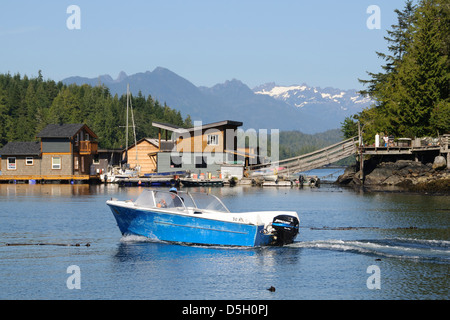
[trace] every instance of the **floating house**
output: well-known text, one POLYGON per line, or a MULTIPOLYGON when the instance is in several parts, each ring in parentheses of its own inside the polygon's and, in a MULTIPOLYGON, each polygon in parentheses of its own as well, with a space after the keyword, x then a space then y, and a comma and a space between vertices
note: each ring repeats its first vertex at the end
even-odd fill
POLYGON ((258 158, 257 154, 250 153, 248 149, 242 149, 237 148, 237 129, 244 123, 236 121, 225 120, 223 121, 198 126, 191 128, 182 128, 169 124, 157 122, 151 124, 159 130, 158 145, 165 143, 161 139, 164 132, 167 140, 169 132, 173 143, 172 148, 168 147, 164 149, 162 148, 154 153, 156 157, 157 172, 170 172, 184 170, 196 174, 209 174, 219 176, 223 167, 227 167, 230 172, 232 165, 237 165, 242 173, 243 168, 250 158, 258 158))
POLYGON ((35 137, 39 140, 31 142, 9 142, 0 150, 2 173, 0 180, 7 181, 27 180, 48 181, 71 181, 78 180, 87 181, 94 177, 95 173, 91 173, 91 167, 98 148, 97 136, 86 124, 49 124, 35 137))

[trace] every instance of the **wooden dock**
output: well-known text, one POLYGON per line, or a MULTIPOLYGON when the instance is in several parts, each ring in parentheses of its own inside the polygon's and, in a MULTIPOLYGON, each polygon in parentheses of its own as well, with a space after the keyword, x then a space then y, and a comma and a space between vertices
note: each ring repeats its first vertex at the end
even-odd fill
POLYGON ((410 156, 417 161, 426 155, 440 154, 446 156, 447 162, 447 166, 450 170, 450 150, 449 148, 450 134, 446 134, 430 140, 424 139, 416 139, 400 138, 396 141, 385 147, 378 147, 366 145, 360 146, 360 141, 363 140, 359 137, 354 137, 343 141, 322 149, 306 154, 291 158, 262 165, 257 165, 248 167, 248 172, 250 175, 254 172, 269 167, 278 168, 278 176, 289 175, 298 172, 303 172, 322 167, 336 162, 353 155, 363 159, 365 155, 372 156, 398 156, 402 155, 410 156))
POLYGON ((414 156, 416 160, 426 153, 433 153, 445 155, 447 159, 447 166, 450 170, 450 151, 449 149, 450 133, 433 139, 418 139, 420 138, 412 139, 401 138, 395 143, 391 143, 386 146, 377 147, 375 146, 362 146, 359 152, 363 155, 378 155, 382 156, 409 155, 414 156))
POLYGON ((40 183, 63 182, 84 182, 88 183, 94 180, 99 180, 98 176, 82 175, 16 175, 18 176, 11 175, 7 175, 1 176, 0 174, 0 183, 40 183))

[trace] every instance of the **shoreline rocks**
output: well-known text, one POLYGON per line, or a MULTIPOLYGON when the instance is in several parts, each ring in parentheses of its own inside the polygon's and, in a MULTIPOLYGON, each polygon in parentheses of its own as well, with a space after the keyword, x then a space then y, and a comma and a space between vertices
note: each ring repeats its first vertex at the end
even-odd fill
POLYGON ((383 162, 373 158, 364 162, 364 184, 360 178, 359 165, 351 166, 346 169, 343 175, 341 175, 335 183, 342 185, 359 186, 381 188, 386 188, 397 187, 406 191, 415 192, 450 193, 450 171, 447 167, 445 158, 438 156, 433 163, 429 163, 425 164, 411 160, 398 160, 394 162, 383 162))

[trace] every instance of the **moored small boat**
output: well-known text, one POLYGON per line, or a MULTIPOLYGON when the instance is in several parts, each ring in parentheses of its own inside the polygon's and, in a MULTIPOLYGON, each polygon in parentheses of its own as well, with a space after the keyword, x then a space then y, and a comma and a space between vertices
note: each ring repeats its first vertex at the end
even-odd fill
POLYGON ((120 201, 116 199, 107 200, 107 204, 111 209, 122 235, 140 235, 154 240, 183 243, 207 245, 242 246, 250 247, 272 245, 283 245, 292 243, 297 235, 299 228, 299 221, 297 213, 293 211, 259 211, 253 212, 231 213, 219 199, 213 195, 204 193, 181 192, 177 194, 164 191, 144 189, 136 201, 120 201))

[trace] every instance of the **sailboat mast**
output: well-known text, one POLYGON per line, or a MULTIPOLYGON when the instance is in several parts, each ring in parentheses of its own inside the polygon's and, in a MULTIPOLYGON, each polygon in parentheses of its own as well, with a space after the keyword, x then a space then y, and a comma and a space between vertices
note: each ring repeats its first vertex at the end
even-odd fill
POLYGON ((126 144, 127 156, 128 154, 128 124, 129 118, 128 120, 129 106, 129 84, 127 84, 127 103, 126 120, 126 144))
POLYGON ((135 127, 136 129, 134 118, 133 108, 132 101, 130 98, 130 108, 132 120, 132 124, 134 137, 134 141, 136 152, 136 165, 138 165, 138 150, 137 141, 136 132, 135 127))

